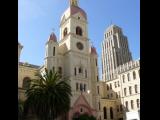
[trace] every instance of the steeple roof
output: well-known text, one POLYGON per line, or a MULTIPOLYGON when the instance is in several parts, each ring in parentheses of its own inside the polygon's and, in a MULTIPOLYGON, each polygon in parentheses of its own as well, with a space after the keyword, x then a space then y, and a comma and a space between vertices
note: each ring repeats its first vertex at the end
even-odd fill
POLYGON ((55 34, 54 33, 53 31, 49 37, 49 42, 51 40, 55 42, 57 42, 57 39, 55 34))

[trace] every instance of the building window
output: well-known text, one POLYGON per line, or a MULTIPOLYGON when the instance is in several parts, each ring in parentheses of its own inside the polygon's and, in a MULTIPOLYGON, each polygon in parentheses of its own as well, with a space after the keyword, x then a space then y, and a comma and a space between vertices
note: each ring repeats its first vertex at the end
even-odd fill
POLYGON ((127 92, 125 87, 124 89, 124 96, 128 95, 127 94, 126 92, 127 92))
POLYGON ((62 75, 62 67, 58 67, 58 71, 59 75, 62 75))
POLYGON ((128 101, 126 101, 125 104, 127 111, 128 109, 128 101))
POLYGON ((139 103, 140 105, 139 99, 136 100, 137 104, 137 108, 139 108, 139 103))
POLYGON ((84 84, 84 93, 86 90, 86 84, 84 84))
POLYGON ((82 30, 79 26, 77 27, 76 28, 76 34, 82 36, 82 30))
POLYGON ((130 81, 130 73, 127 74, 128 81, 130 81))
POLYGON ((79 15, 78 18, 79 19, 80 19, 79 15))
POLYGON ((96 65, 97 67, 97 59, 95 59, 96 65))
POLYGON ((97 92, 99 95, 99 86, 97 86, 97 92))
POLYGON ((113 94, 111 93, 110 95, 112 99, 113 95, 113 94))
POLYGON ((125 82, 125 75, 122 76, 123 82, 124 84, 125 82))
POLYGON ((131 102, 131 109, 134 109, 134 104, 132 99, 131 102))
POLYGON ((137 86, 136 84, 135 87, 135 93, 138 93, 137 86))
POLYGON ((112 84, 110 82, 110 88, 112 91, 112 84))
POLYGON ((65 28, 63 32, 63 33, 64 38, 67 34, 67 28, 65 28))
POLYGON ((115 88, 117 88, 117 86, 116 82, 114 82, 115 88))
POLYGON ((53 47, 53 56, 55 56, 55 47, 53 47))
POLYGON ((25 77, 23 80, 23 83, 22 88, 25 89, 29 89, 31 84, 31 79, 29 77, 25 77))
POLYGON ((109 90, 109 85, 107 85, 107 90, 109 90))
POLYGON ((119 90, 118 94, 119 92, 119 99, 121 97, 120 92, 119 90))
POLYGON ((76 68, 75 66, 74 71, 75 77, 77 73, 76 68))
POLYGON ((134 70, 133 72, 133 78, 135 81, 136 78, 136 74, 134 70))
POLYGON ((80 67, 79 69, 79 73, 82 73, 82 68, 80 67))
POLYGON ((117 112, 119 112, 119 106, 117 104, 117 112))
POLYGON ((107 111, 105 106, 103 109, 104 117, 104 119, 107 119, 107 111))
POLYGON ((99 81, 98 74, 97 76, 97 83, 99 81))
POLYGON ((76 83, 76 91, 78 91, 79 87, 79 85, 80 84, 76 83))
POLYGON ((132 93, 132 87, 130 85, 129 90, 130 96, 132 93))
POLYGON ((109 98, 109 95, 107 95, 107 98, 109 98))
POLYGON ((80 112, 83 112, 83 110, 84 109, 80 108, 80 112))
POLYGON ((118 98, 118 93, 116 91, 116 98, 118 98))
POLYGON ((87 78, 87 70, 85 70, 85 78, 87 78))
POLYGON ((113 109, 114 108, 110 107, 110 118, 113 119, 113 109))
POLYGON ((83 87, 81 82, 80 84, 80 89, 81 93, 83 91, 83 87))
POLYGON ((120 105, 120 110, 122 113, 123 110, 122 105, 120 105))
POLYGON ((100 111, 100 102, 98 102, 99 109, 100 111))

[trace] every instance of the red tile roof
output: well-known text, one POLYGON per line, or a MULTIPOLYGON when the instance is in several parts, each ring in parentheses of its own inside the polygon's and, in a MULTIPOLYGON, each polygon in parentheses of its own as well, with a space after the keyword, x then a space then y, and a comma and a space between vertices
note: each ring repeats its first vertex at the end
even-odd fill
POLYGON ((96 48, 92 46, 91 49, 91 53, 98 55, 97 54, 96 48))
POLYGON ((55 42, 57 42, 57 40, 56 35, 52 32, 50 36, 49 37, 49 41, 52 40, 55 42))
POLYGON ((77 6, 70 6, 71 15, 73 15, 79 12, 80 12, 85 19, 87 19, 87 15, 86 15, 85 11, 77 6))

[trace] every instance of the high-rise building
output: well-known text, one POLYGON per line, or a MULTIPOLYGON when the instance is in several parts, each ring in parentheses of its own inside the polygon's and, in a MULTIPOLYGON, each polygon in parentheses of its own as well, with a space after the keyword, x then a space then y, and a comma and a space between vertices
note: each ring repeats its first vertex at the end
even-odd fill
POLYGON ((111 79, 116 78, 115 72, 116 74, 116 68, 121 65, 126 63, 132 60, 132 56, 130 51, 129 48, 127 37, 123 34, 123 32, 121 28, 115 25, 110 25, 106 30, 104 34, 104 41, 102 43, 102 79, 106 81, 111 79))

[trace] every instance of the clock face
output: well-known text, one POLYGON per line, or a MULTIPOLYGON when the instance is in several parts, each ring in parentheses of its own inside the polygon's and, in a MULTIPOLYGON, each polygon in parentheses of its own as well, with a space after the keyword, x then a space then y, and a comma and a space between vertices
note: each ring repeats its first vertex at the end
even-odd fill
POLYGON ((76 44, 78 49, 81 50, 83 50, 83 44, 79 42, 76 44))

